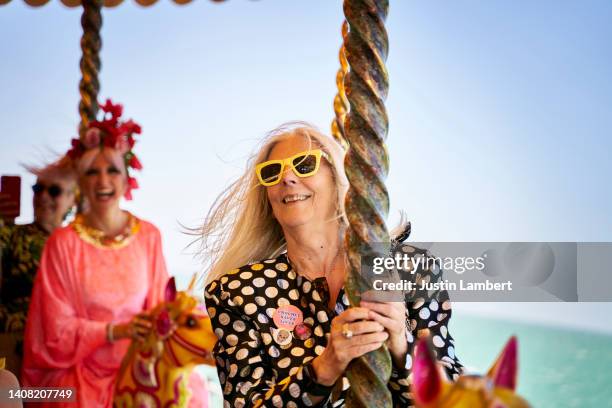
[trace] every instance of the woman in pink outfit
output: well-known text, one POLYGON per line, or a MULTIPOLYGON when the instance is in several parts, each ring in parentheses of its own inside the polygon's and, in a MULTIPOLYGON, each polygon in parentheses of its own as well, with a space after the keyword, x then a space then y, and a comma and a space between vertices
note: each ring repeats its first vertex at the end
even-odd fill
MULTIPOLYGON (((108 102, 102 107, 107 117, 102 121, 92 122, 83 141, 75 140, 67 156, 75 165, 86 210, 69 225, 54 232, 45 246, 34 286, 26 327, 22 381, 25 386, 40 387, 75 387, 78 406, 95 407, 111 407, 115 378, 131 339, 144 338, 152 324, 140 314, 163 300, 163 292, 168 276, 163 255, 160 234, 155 226, 120 208, 119 204, 121 197, 131 198, 130 190, 137 187, 136 180, 127 173, 129 168, 140 169, 141 165, 132 151, 134 143, 133 134, 140 133, 140 127, 131 121, 119 122, 122 107, 108 102)), ((53 401, 49 406, 56 407, 63 405, 53 401)), ((75 406, 72 401, 65 406, 75 406)))

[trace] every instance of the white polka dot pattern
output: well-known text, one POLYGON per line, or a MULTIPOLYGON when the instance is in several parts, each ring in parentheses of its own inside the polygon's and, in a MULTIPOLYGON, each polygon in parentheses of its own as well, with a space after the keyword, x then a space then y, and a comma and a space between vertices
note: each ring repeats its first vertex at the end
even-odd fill
MULTIPOLYGON (((214 352, 224 396, 224 406, 264 406, 295 407, 312 406, 314 397, 308 393, 301 369, 324 351, 333 318, 348 308, 348 300, 342 288, 333 311, 328 309, 329 292, 324 277, 311 281, 294 272, 284 253, 277 258, 243 266, 209 284, 206 289, 207 309, 218 340, 214 352), (289 344, 280 335, 272 318, 277 307, 296 306, 302 313, 303 323, 308 326, 307 330, 291 334, 289 344)), ((409 353, 404 367, 393 367, 389 388, 393 393, 394 406, 411 406, 409 379, 412 367, 411 355, 418 331, 426 329, 431 337, 437 356, 443 362, 450 379, 460 373, 462 368, 455 355, 454 342, 448 331, 447 322, 451 315, 451 305, 446 291, 415 293, 406 304, 407 337, 409 353)), ((408 271, 406 277, 413 279, 437 281, 442 280, 442 271, 417 270, 413 275, 408 271)), ((347 378, 343 376, 342 389, 335 401, 327 400, 322 406, 343 406, 350 384, 347 378)), ((406 244, 396 246, 394 250, 424 256, 427 252, 406 244)))

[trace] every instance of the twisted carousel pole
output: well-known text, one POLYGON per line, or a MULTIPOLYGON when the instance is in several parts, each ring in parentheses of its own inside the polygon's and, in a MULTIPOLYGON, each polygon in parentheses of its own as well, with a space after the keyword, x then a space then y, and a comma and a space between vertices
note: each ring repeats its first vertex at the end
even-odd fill
MULTIPOLYGON (((371 288, 361 274, 361 254, 371 253, 373 243, 388 243, 390 238, 385 223, 389 209, 389 200, 384 181, 388 173, 388 154, 385 142, 388 130, 388 119, 384 103, 388 90, 388 77, 385 65, 388 51, 388 39, 384 24, 388 11, 388 0, 344 0, 344 13, 349 26, 344 45, 349 70, 344 79, 346 94, 350 107, 344 123, 344 131, 349 147, 345 160, 345 167, 350 186, 345 203, 349 224, 345 237, 345 243, 350 265, 345 284, 351 306, 359 306, 360 293, 371 288)), ((387 386, 391 371, 391 360, 388 350, 384 347, 352 361, 347 372, 351 385, 346 402, 348 407, 392 407, 392 398, 387 386)))
MULTIPOLYGON (((348 71, 348 63, 346 59, 344 43, 340 49, 338 55, 340 66, 336 76, 336 83, 338 91, 334 99, 333 107, 334 106, 335 117, 331 125, 331 134, 347 151, 348 147, 345 135, 344 126, 346 115, 349 109, 349 103, 346 97, 345 87, 344 83, 346 75, 348 71)), ((341 28, 343 42, 348 32, 348 23, 344 21, 341 28)))
POLYGON ((103 5, 103 0, 82 0, 83 12, 81 19, 81 23, 83 30, 81 41, 82 56, 80 62, 80 68, 82 76, 79 85, 79 90, 81 98, 79 105, 79 113, 80 117, 79 132, 81 138, 83 138, 87 126, 90 121, 95 120, 98 109, 98 99, 99 85, 98 74, 101 66, 99 54, 102 44, 100 34, 102 23, 101 9, 103 5))

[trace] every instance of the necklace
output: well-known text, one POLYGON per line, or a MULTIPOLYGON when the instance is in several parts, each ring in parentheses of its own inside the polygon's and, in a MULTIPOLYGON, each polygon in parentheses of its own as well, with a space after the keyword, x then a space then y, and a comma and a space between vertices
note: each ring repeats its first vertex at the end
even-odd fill
POLYGON ((72 228, 76 231, 80 238, 89 243, 99 248, 104 248, 115 249, 122 248, 128 245, 139 230, 140 228, 140 220, 127 211, 128 217, 128 221, 124 229, 118 234, 111 237, 106 235, 102 230, 86 225, 84 217, 82 214, 78 214, 75 219, 71 224, 72 228))

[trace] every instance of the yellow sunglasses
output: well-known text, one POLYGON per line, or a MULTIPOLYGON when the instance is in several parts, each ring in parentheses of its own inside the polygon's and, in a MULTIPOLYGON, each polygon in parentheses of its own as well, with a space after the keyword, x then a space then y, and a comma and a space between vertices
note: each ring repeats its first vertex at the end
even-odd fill
POLYGON ((279 183, 282 178, 286 165, 292 169, 296 176, 303 178, 316 174, 320 166, 321 157, 324 157, 327 161, 332 163, 328 154, 319 149, 315 149, 299 153, 289 158, 278 160, 270 160, 258 164, 255 169, 257 176, 261 185, 266 186, 272 186, 279 183))

